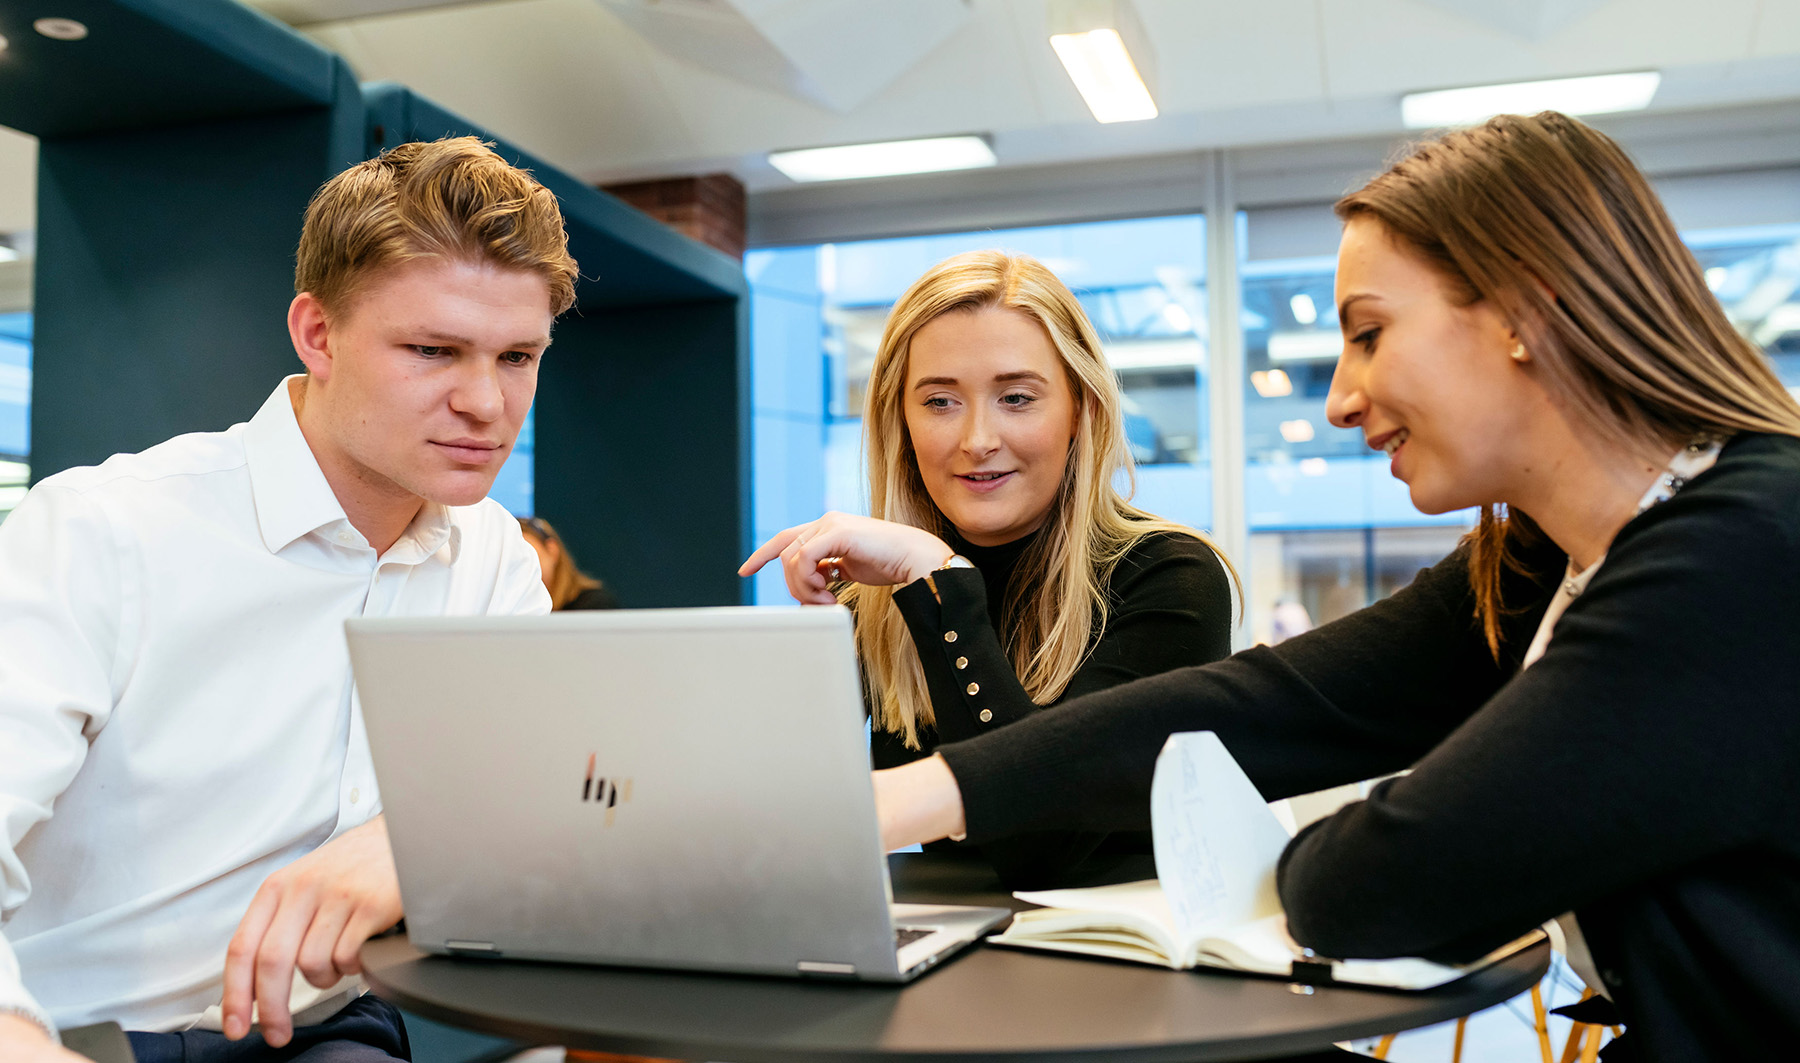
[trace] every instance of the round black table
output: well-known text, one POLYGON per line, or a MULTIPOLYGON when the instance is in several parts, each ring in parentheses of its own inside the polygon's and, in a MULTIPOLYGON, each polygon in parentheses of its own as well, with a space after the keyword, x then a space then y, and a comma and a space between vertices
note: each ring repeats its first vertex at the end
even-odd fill
MULTIPOLYGON (((371 941, 361 953, 368 982, 381 997, 427 1018, 521 1041, 650 1056, 757 1063, 1015 1063, 1025 1058, 1069 1057, 1087 1063, 1159 1063, 1266 1058, 1322 1049, 1337 1041, 1420 1027, 1477 1011, 1528 990, 1546 972, 1550 947, 1542 943, 1449 986, 1417 994, 1323 986, 1312 991, 1286 982, 1202 971, 1186 972, 978 945, 907 986, 849 984, 424 955, 399 936, 371 941)), ((1027 907, 1003 892, 985 864, 964 857, 923 854, 890 856, 897 900, 1027 907)), ((1150 877, 1148 858, 1120 858, 1095 873, 1100 882, 1150 877)))

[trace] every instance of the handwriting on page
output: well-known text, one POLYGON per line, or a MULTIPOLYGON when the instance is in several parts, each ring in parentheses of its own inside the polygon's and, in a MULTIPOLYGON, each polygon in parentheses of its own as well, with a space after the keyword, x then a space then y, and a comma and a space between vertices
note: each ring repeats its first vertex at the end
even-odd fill
POLYGON ((1153 842, 1159 877, 1182 940, 1191 942, 1211 930, 1243 924, 1281 912, 1274 885, 1275 868, 1289 837, 1265 801, 1213 732, 1191 732, 1171 735, 1158 758, 1151 793, 1153 842))

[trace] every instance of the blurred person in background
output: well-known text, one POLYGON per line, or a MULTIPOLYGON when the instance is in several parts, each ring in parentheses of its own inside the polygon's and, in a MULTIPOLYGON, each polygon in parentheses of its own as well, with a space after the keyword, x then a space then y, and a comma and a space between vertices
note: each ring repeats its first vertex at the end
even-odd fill
POLYGON ((525 539, 536 551, 541 565, 544 583, 550 595, 553 611, 574 610, 615 609, 621 607, 616 598, 600 581, 582 571, 558 533, 548 521, 537 517, 518 518, 525 539))

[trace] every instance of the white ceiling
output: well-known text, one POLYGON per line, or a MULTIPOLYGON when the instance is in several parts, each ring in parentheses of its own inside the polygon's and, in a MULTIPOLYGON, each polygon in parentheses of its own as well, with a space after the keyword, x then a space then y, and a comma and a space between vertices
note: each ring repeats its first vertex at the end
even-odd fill
MULTIPOLYGON (((354 10, 378 12, 408 0, 252 0, 305 23, 308 8, 334 20, 304 25, 305 34, 346 57, 362 78, 398 80, 584 178, 609 180, 723 169, 737 173, 754 190, 786 183, 760 157, 773 149, 962 132, 991 132, 1003 166, 1380 133, 1399 129, 1398 97, 1409 90, 1656 67, 1666 74, 1655 107, 1678 110, 1800 97, 1800 2, 1788 0, 1149 0, 1135 3, 1156 52, 1158 120, 1105 127, 1094 122, 1047 44, 1046 0, 969 0, 969 18, 878 92, 846 111, 726 75, 647 43, 614 10, 657 6, 655 0, 501 0, 346 18, 354 10)), ((673 0, 691 6, 876 12, 891 0, 673 0)), ((865 37, 844 42, 877 63, 882 43, 865 37)))
MULTIPOLYGON (((776 191, 788 183, 761 158, 774 149, 963 132, 991 133, 1002 167, 1024 167, 1243 146, 1387 135, 1400 131, 1398 96, 1409 90, 1648 68, 1665 73, 1653 110, 1675 112, 1791 100, 1800 126, 1800 0, 1186 0, 1134 0, 1156 52, 1153 90, 1163 116, 1148 122, 1102 126, 1093 121, 1047 44, 1046 0, 966 0, 968 12, 901 46, 919 57, 840 110, 829 92, 788 91, 729 74, 696 43, 688 57, 680 34, 639 32, 648 19, 679 16, 741 22, 760 32, 806 15, 842 28, 891 10, 892 0, 361 0, 247 0, 345 57, 362 80, 396 80, 579 176, 597 182, 723 170, 737 174, 754 191, 776 191)), ((29 227, 29 200, 19 179, 31 164, 17 137, 0 136, 0 231, 29 227)), ((842 32, 842 53, 872 66, 895 66, 883 43, 891 34, 842 32)))

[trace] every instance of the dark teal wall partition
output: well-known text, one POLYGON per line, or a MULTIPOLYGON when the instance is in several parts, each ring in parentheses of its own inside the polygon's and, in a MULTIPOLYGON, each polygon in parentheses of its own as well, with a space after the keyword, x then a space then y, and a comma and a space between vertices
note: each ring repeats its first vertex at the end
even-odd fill
POLYGON ((738 603, 750 587, 734 573, 748 551, 746 528, 749 447, 738 431, 748 390, 731 337, 745 335, 746 300, 714 300, 586 309, 559 322, 552 350, 543 363, 536 406, 537 510, 570 539, 573 554, 606 580, 623 603, 675 606, 738 603))
POLYGON ((299 368, 284 328, 304 204, 319 184, 341 169, 402 141, 473 133, 495 141, 505 156, 531 168, 561 201, 582 273, 577 307, 558 327, 538 398, 536 509, 559 525, 576 553, 634 607, 746 602, 750 587, 733 572, 749 548, 750 421, 745 286, 741 266, 396 85, 357 86, 343 61, 287 28, 229 0, 60 0, 52 12, 33 0, 0 0, 0 33, 10 42, 0 66, 0 123, 40 138, 39 213, 31 461, 34 478, 145 447, 183 431, 214 430, 247 419, 283 375, 299 368), (80 19, 91 31, 83 41, 54 41, 32 32, 31 22, 44 14, 80 19))
POLYGON ((179 432, 220 429, 250 416, 282 376, 298 368, 284 325, 299 220, 312 191, 327 177, 364 156, 361 96, 344 61, 268 19, 233 3, 186 0, 70 0, 51 13, 85 22, 89 36, 79 41, 50 40, 31 30, 42 4, 0 0, 0 31, 10 42, 0 66, 0 122, 39 137, 38 206, 31 465, 34 478, 148 446, 179 432))
POLYGON ((283 376, 301 369, 285 329, 285 313, 292 296, 293 254, 301 214, 316 185, 344 165, 344 153, 332 135, 333 111, 315 110, 42 141, 40 146, 37 274, 31 464, 34 476, 150 446, 180 431, 215 430, 248 418, 283 376))

